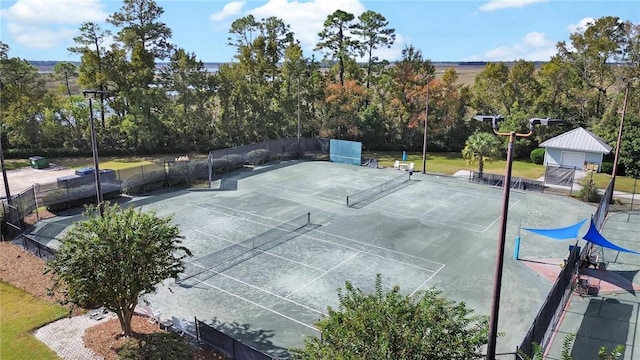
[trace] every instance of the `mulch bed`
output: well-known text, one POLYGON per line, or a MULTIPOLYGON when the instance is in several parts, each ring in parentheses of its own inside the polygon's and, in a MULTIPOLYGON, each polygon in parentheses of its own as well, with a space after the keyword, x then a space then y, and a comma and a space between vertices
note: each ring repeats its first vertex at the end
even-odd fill
MULTIPOLYGON (((59 303, 59 298, 50 297, 46 290, 54 284, 50 274, 44 274, 45 261, 17 246, 9 242, 0 242, 0 280, 11 284, 45 301, 52 303, 59 303)), ((120 336, 121 331, 119 322, 117 318, 87 329, 84 336, 85 346, 107 359, 117 359, 116 349, 120 347, 126 339, 120 336)), ((148 322, 146 318, 135 315, 131 325, 135 333, 145 334, 163 331, 159 329, 157 325, 148 322)), ((225 356, 217 352, 192 343, 194 350, 194 359, 229 360, 225 356)), ((87 312, 83 309, 76 308, 69 314, 78 315, 87 312)))

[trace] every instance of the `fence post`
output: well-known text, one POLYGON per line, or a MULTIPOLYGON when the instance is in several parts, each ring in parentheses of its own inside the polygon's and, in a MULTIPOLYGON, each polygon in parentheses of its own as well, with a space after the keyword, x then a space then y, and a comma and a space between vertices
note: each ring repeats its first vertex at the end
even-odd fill
POLYGON ((630 207, 630 211, 634 210, 633 209, 633 204, 635 196, 636 191, 637 179, 638 178, 634 178, 634 186, 632 194, 631 202, 630 207))
POLYGON ((163 163, 163 168, 165 184, 165 187, 169 187, 169 169, 170 165, 169 165, 168 161, 164 160, 163 163))
POLYGON ((212 185, 212 162, 210 152, 207 158, 208 168, 209 187, 210 189, 212 185))
POLYGON ((32 189, 33 193, 35 210, 36 214, 36 221, 39 222, 40 220, 39 216, 39 212, 38 208, 39 208, 36 191, 36 185, 40 186, 39 185, 38 183, 32 185, 32 189))
POLYGON ((199 342, 201 341, 200 330, 199 324, 197 319, 198 318, 194 316, 194 321, 196 329, 196 337, 199 342))
POLYGON ((191 187, 190 186, 190 180, 189 165, 190 161, 188 159, 186 162, 186 167, 187 183, 187 188, 191 187))
POLYGON ((142 182, 142 186, 143 194, 146 194, 145 185, 146 183, 144 177, 144 166, 142 165, 140 166, 141 172, 142 182))
POLYGON ((68 180, 66 180, 64 181, 66 192, 67 203, 68 209, 71 209, 70 199, 69 192, 68 180))

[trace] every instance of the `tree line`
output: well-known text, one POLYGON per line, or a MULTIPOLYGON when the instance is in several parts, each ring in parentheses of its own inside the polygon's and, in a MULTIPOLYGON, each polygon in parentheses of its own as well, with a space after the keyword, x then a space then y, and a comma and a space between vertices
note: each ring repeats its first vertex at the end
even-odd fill
MULTIPOLYGON (((228 46, 235 48, 234 62, 222 64, 216 72, 209 72, 196 55, 171 42, 172 30, 160 20, 164 10, 152 0, 124 0, 120 9, 107 18, 107 28, 92 22, 83 23, 69 51, 80 56, 79 66, 64 61, 55 65, 53 75, 61 85, 56 90, 46 86, 46 78, 24 59, 10 57, 8 44, 0 42, 0 93, 3 148, 35 151, 55 148, 73 152, 90 149, 89 108, 87 99, 71 89, 91 89, 105 92, 93 101, 100 153, 133 154, 186 151, 205 151, 283 137, 316 136, 362 141, 368 150, 421 150, 428 99, 427 145, 431 151, 461 151, 470 135, 485 126, 470 119, 475 114, 503 114, 507 120, 501 125, 504 130, 524 130, 529 117, 548 117, 566 120, 562 128, 539 128, 535 138, 518 141, 515 156, 525 157, 542 140, 579 125, 590 129, 614 146, 626 92, 627 96, 625 139, 636 139, 640 133, 638 81, 630 80, 640 77, 640 25, 614 17, 601 17, 570 36, 569 42, 558 42, 555 55, 540 67, 529 61, 487 63, 470 87, 459 83, 459 75, 452 66, 439 75, 420 49, 407 44, 398 60, 391 63, 375 56, 377 50, 394 45, 395 31, 382 14, 368 10, 357 16, 338 9, 327 17, 315 48, 324 58, 307 57, 289 25, 277 17, 258 19, 251 15, 236 19, 229 28, 228 46)), ((635 162, 640 145, 623 141, 622 161, 635 162)))

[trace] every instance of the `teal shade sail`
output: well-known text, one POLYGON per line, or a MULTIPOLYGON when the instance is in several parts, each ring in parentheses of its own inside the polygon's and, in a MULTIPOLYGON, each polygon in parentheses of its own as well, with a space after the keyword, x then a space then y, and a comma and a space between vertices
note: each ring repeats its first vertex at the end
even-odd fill
POLYGON ((580 229, 587 219, 584 219, 578 223, 567 227, 550 229, 539 229, 525 228, 525 230, 547 237, 554 239, 561 240, 570 239, 574 239, 578 238, 578 233, 580 229))

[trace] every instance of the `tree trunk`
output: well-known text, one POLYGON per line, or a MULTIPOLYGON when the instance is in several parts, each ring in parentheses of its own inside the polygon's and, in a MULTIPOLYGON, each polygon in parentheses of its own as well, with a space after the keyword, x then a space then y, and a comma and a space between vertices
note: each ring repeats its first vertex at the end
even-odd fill
POLYGON ((479 178, 482 179, 483 177, 483 172, 484 162, 483 155, 480 155, 478 161, 478 168, 479 178))

